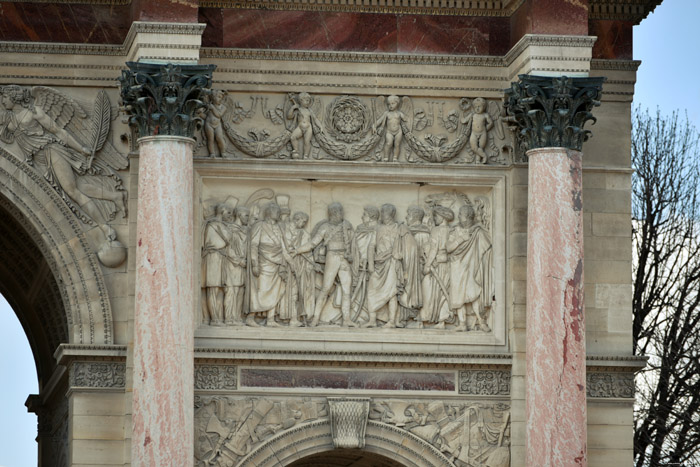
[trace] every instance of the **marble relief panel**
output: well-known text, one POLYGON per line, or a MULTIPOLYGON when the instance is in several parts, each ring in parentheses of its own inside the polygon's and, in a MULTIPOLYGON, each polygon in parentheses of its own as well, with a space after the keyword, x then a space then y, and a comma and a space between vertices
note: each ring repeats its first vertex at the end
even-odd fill
POLYGON ((312 181, 295 182, 209 179, 203 182, 202 222, 200 234, 201 256, 202 323, 211 326, 287 327, 302 328, 320 327, 425 329, 490 334, 501 308, 503 293, 503 252, 500 232, 494 237, 493 195, 491 187, 454 188, 409 184, 343 183, 312 181))
POLYGON ((377 427, 387 427, 405 434, 404 443, 411 444, 411 435, 442 454, 446 465, 465 467, 485 466, 506 467, 510 465, 510 405, 501 402, 409 399, 393 399, 302 397, 277 398, 273 397, 197 396, 195 400, 195 454, 194 465, 226 467, 249 464, 250 457, 269 446, 301 442, 305 438, 334 437, 329 449, 336 445, 336 434, 331 429, 333 424, 344 426, 346 438, 357 438, 356 443, 364 446, 365 430, 375 429, 373 437, 378 434, 377 427), (363 403, 365 411, 333 411, 334 405, 343 404, 347 405, 363 403))
POLYGON ((196 153, 200 157, 221 157, 229 159, 250 159, 338 160, 368 162, 439 163, 476 165, 505 165, 513 162, 512 138, 500 102, 479 97, 466 97, 459 99, 432 99, 394 95, 363 96, 355 95, 323 95, 304 92, 290 92, 286 94, 247 94, 214 89, 207 99, 207 106, 202 116, 204 120, 196 153))

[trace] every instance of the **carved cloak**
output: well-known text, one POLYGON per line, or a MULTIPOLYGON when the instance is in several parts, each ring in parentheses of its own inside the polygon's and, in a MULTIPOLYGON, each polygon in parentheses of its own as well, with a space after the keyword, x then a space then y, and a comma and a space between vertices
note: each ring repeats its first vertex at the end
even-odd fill
POLYGON ((260 273, 258 277, 252 275, 250 299, 250 312, 265 312, 276 308, 285 294, 286 285, 281 274, 285 260, 284 256, 283 233, 279 226, 262 220, 254 225, 251 232, 251 264, 257 262, 260 273))
POLYGON ((479 225, 474 225, 468 228, 458 227, 451 234, 448 242, 450 273, 452 282, 450 288, 450 309, 456 309, 478 300, 480 310, 490 307, 493 294, 492 259, 492 247, 488 234, 484 228, 479 225))

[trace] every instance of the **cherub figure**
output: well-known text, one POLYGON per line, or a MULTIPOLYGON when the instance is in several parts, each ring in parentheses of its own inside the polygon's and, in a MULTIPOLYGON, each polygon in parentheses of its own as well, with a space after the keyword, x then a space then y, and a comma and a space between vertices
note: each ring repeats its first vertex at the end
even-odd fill
POLYGON ((289 109, 287 113, 287 119, 290 120, 296 119, 297 127, 292 131, 291 138, 291 142, 293 150, 292 157, 298 159, 302 153, 304 159, 309 159, 311 152, 311 141, 313 134, 312 119, 314 116, 311 106, 313 101, 312 97, 306 92, 300 92, 297 99, 290 95, 290 100, 295 103, 289 109), (300 142, 303 138, 303 147, 300 148, 300 142))
POLYGON ((376 132, 386 125, 385 142, 383 150, 383 160, 391 162, 399 159, 400 146, 402 141, 403 135, 401 124, 402 121, 408 123, 408 117, 399 109, 400 103, 400 98, 396 95, 392 95, 387 98, 387 109, 375 123, 372 130, 376 132))
POLYGON ((209 103, 207 106, 207 114, 204 125, 205 132, 207 139, 207 145, 210 157, 222 157, 226 146, 226 142, 223 127, 223 121, 224 116, 227 111, 227 106, 225 100, 226 92, 220 89, 212 90, 209 103))
POLYGON ((460 122, 471 126, 471 133, 469 141, 471 149, 476 155, 479 162, 486 163, 488 158, 485 152, 488 140, 488 131, 493 128, 494 122, 490 115, 486 112, 488 106, 484 98, 476 98, 473 102, 473 111, 462 118, 460 122))

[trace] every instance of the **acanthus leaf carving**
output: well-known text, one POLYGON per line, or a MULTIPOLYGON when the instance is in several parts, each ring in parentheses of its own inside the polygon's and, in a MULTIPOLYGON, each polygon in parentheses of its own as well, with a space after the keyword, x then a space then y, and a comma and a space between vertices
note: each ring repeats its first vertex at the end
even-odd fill
POLYGON ((588 140, 592 132, 583 128, 588 121, 597 121, 591 112, 594 106, 599 106, 603 83, 606 79, 602 77, 573 78, 564 76, 560 77, 551 77, 528 75, 519 75, 520 82, 512 83, 510 88, 505 91, 505 109, 510 116, 510 121, 519 131, 517 144, 523 146, 526 150, 547 147, 562 147, 580 151, 584 142, 588 140))
POLYGON ((129 125, 136 129, 140 137, 159 135, 179 136, 192 138, 196 132, 204 123, 201 113, 208 107, 203 98, 210 92, 212 75, 215 65, 177 65, 170 63, 165 65, 137 62, 127 62, 128 70, 124 70, 120 78, 122 107, 128 118, 129 125))

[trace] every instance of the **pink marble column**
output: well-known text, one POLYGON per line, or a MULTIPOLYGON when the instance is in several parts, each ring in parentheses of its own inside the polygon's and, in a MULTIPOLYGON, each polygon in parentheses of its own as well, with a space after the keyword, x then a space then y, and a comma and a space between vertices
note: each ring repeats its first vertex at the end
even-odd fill
POLYGON ((527 465, 531 467, 587 466, 586 370, 583 287, 582 153, 564 148, 550 148, 531 149, 527 153, 529 160, 527 280, 527 465))
POLYGON ((139 139, 140 154, 139 161, 136 265, 136 295, 134 325, 134 361, 132 454, 131 465, 136 466, 192 466, 194 441, 193 416, 194 399, 193 388, 193 322, 194 298, 192 253, 193 249, 193 169, 192 156, 194 140, 176 136, 149 136, 139 139))

